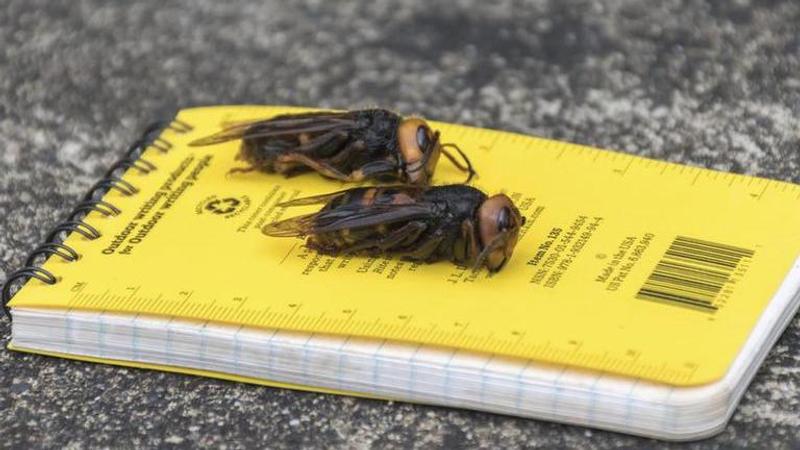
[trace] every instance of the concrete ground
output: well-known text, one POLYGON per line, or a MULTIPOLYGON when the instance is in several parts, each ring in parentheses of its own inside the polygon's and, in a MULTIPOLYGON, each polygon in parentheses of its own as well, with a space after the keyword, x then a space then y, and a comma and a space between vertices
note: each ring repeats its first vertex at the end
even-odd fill
MULTIPOLYGON (((174 107, 223 103, 265 103, 348 108, 377 105, 441 120, 531 133, 683 163, 798 182, 800 177, 800 3, 792 1, 514 1, 400 2, 156 1, 133 2, 6 0, 0 10, 0 278, 10 273, 153 116, 174 107)), ((583 428, 474 412, 288 391, 192 377, 74 362, 7 352, 9 321, 0 320, 0 447, 32 446, 81 448, 197 446, 256 447, 566 447, 581 448, 656 447, 655 441, 583 428)), ((771 353, 722 435, 687 446, 694 448, 800 448, 800 320, 795 319, 771 353)))

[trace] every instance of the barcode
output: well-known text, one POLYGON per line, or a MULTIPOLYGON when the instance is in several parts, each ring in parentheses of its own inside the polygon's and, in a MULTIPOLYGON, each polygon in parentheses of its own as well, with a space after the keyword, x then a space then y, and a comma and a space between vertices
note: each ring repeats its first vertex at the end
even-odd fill
POLYGON ((673 305, 713 312, 718 309, 715 301, 731 281, 743 259, 753 257, 755 251, 729 245, 681 236, 678 236, 672 243, 663 257, 636 296, 639 299, 655 301, 673 305))

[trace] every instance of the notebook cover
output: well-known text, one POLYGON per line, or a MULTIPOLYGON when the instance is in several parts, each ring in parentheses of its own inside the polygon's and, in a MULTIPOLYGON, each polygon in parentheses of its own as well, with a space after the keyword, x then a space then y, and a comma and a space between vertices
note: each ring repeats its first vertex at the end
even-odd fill
MULTIPOLYGON (((723 376, 800 251, 800 187, 786 183, 666 163, 593 148, 510 133, 432 122, 445 142, 456 142, 471 158, 481 176, 473 184, 488 193, 507 192, 528 219, 512 261, 495 276, 446 263, 420 265, 389 258, 325 257, 305 249, 301 240, 266 238, 259 230, 267 222, 314 210, 276 207, 281 201, 350 187, 312 173, 290 178, 257 172, 228 173, 244 163, 237 161, 238 141, 210 147, 187 147, 188 142, 218 131, 223 123, 261 118, 304 109, 280 107, 224 106, 181 110, 176 119, 192 126, 193 130, 165 129, 141 157, 157 171, 128 170, 122 179, 138 190, 132 196, 113 188, 103 198, 123 211, 118 217, 92 212, 84 221, 103 233, 97 240, 73 232, 64 243, 83 256, 75 263, 51 257, 41 268, 59 277, 53 286, 32 278, 14 297, 10 306, 99 310, 124 313, 162 315, 251 326, 400 340, 533 359, 683 386, 710 383, 723 376)), ((434 180, 436 184, 459 182, 464 175, 441 160, 434 180)))

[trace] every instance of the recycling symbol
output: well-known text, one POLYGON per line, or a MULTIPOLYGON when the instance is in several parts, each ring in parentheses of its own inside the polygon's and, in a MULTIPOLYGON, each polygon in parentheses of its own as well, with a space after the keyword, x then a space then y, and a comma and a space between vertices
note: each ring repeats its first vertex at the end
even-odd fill
POLYGON ((205 207, 205 209, 214 214, 221 215, 229 214, 234 212, 238 208, 241 203, 240 199, 230 198, 217 199, 210 201, 205 207))

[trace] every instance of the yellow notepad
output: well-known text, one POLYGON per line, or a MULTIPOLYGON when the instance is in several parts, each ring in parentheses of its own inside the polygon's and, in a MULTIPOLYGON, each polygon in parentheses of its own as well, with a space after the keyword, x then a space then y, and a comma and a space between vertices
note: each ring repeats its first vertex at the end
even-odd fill
MULTIPOLYGON (((94 241, 73 232, 65 243, 83 256, 76 263, 50 258, 42 267, 59 278, 54 286, 32 279, 12 299, 10 308, 49 308, 160 316, 250 327, 382 339, 528 359, 681 386, 706 384, 723 378, 800 252, 800 187, 791 184, 671 164, 582 146, 508 133, 433 122, 445 141, 456 142, 469 155, 481 176, 473 184, 488 193, 507 192, 528 219, 512 261, 494 277, 445 262, 425 265, 384 258, 321 256, 304 248, 302 240, 266 238, 259 229, 266 223, 313 209, 281 209, 275 204, 291 198, 338 190, 348 186, 310 174, 289 178, 256 172, 227 174, 243 164, 236 160, 238 141, 210 147, 187 147, 188 142, 218 131, 224 122, 263 118, 300 109, 281 107, 232 106, 182 109, 176 119, 192 126, 191 130, 167 128, 142 157, 158 168, 150 174, 128 169, 123 178, 139 190, 131 197, 113 189, 103 198, 123 211, 116 217, 93 212, 85 221, 103 234, 94 241)), ((439 164, 435 184, 460 182, 464 175, 446 164, 439 164)))

